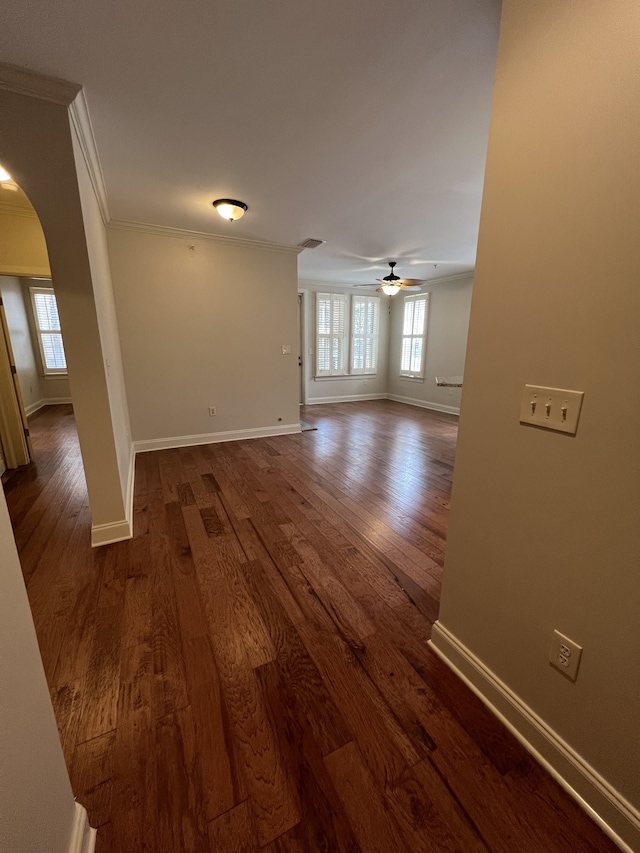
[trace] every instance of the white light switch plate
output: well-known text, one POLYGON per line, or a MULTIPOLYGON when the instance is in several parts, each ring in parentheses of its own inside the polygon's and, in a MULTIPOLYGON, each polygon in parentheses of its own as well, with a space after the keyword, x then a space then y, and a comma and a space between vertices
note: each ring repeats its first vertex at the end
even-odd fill
POLYGON ((520 422, 552 430, 575 435, 584 393, 580 391, 552 388, 530 385, 525 385, 522 400, 520 416, 520 422))

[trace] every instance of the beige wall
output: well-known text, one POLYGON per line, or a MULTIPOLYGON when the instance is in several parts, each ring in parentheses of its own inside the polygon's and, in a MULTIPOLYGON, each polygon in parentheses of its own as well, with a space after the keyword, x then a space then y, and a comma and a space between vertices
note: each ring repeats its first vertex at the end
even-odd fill
POLYGON ((424 381, 409 379, 399 376, 404 302, 402 295, 392 298, 388 384, 389 395, 396 399, 456 413, 460 410, 460 389, 436 386, 436 376, 456 376, 464 374, 464 368, 473 278, 473 274, 466 277, 430 283, 422 289, 422 293, 429 293, 429 309, 424 381))
POLYGON ((75 816, 75 805, 65 765, 11 527, 4 494, 0 488, 0 681, 1 761, 0 784, 0 850, 15 853, 68 853, 75 816))
POLYGON ((297 307, 297 259, 295 254, 228 245, 217 242, 108 228, 108 240, 133 440, 160 440, 260 428, 276 430, 298 424, 297 307), (291 355, 282 355, 281 345, 291 345, 291 355), (209 417, 208 407, 214 405, 218 416, 209 417))
MULTIPOLYGON (((633 849, 640 849, 640 649, 638 621, 640 606, 640 440, 640 335, 640 81, 637 46, 640 41, 640 15, 637 0, 563 0, 505 0, 503 16, 470 327, 440 625, 487 670, 464 666, 483 692, 495 676, 550 729, 550 744, 558 736, 600 777, 614 792, 597 799, 577 768, 574 785, 624 835, 633 849), (518 424, 521 396, 525 382, 585 391, 578 433, 575 438, 518 424), (552 629, 559 629, 584 647, 578 680, 573 684, 547 663, 552 629)), ((436 643, 448 654, 452 649, 436 630, 436 643)), ((560 762, 560 754, 549 750, 549 761, 560 762)), ((514 715, 515 726, 524 726, 524 718, 514 715)))
POLYGON ((126 527, 125 512, 98 321, 81 204, 67 107, 8 91, 0 91, 0 109, 3 115, 2 163, 32 202, 46 236, 49 260, 57 298, 69 370, 69 377, 88 489, 94 528, 122 530, 126 527))
POLYGON ((21 208, 0 207, 0 275, 23 275, 50 276, 50 271, 46 245, 41 226, 35 214, 21 208))
POLYGON ((362 399, 386 396, 389 342, 389 298, 383 296, 380 300, 380 314, 378 360, 378 370, 376 376, 362 376, 315 378, 316 322, 316 292, 345 293, 350 301, 350 295, 378 295, 367 289, 354 290, 350 287, 338 287, 329 283, 315 282, 302 282, 298 287, 304 298, 305 351, 303 355, 304 375, 306 386, 306 403, 311 404, 339 400, 362 399))

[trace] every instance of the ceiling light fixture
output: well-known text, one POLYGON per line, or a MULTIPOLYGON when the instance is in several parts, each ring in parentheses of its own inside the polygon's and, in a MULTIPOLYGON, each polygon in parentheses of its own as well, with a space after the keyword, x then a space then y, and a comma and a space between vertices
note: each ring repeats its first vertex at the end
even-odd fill
POLYGON ((212 203, 217 212, 225 219, 229 221, 233 221, 241 218, 248 209, 248 206, 244 203, 240 201, 231 199, 218 199, 212 203))
POLYGON ((0 183, 10 182, 13 180, 12 179, 8 172, 1 166, 0 167, 0 183))
POLYGON ((388 283, 384 283, 381 288, 384 293, 389 296, 392 296, 398 293, 400 289, 401 289, 399 285, 388 283))

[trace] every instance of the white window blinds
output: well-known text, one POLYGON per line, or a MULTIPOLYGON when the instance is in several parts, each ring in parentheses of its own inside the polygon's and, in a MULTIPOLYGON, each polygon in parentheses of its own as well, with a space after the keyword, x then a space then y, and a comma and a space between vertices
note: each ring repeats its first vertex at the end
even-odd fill
POLYGON ((344 375, 346 370, 347 333, 346 326, 346 298, 344 294, 330 293, 317 293, 316 298, 317 327, 316 364, 316 376, 327 376, 344 375))
POLYGON ((30 290, 44 374, 61 373, 66 373, 67 368, 55 295, 53 289, 32 287, 30 290))
POLYGON ((403 329, 400 374, 411 378, 424 378, 424 364, 428 311, 428 294, 422 295, 405 298, 404 307, 403 329))
POLYGON ((352 296, 351 356, 351 374, 374 374, 377 370, 378 336, 379 322, 379 298, 374 296, 352 296))

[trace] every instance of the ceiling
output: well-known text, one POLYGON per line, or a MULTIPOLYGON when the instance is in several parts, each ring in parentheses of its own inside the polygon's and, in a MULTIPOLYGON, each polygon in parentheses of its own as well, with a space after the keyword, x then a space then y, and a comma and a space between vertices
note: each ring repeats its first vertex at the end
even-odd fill
POLYGON ((300 279, 363 284, 383 275, 388 260, 397 260, 400 276, 431 279, 472 270, 474 265, 500 12, 498 0, 233 0, 55 0, 4 0, 0 45, 0 60, 83 85, 104 175, 111 218, 296 246, 308 236, 326 240, 326 245, 299 255, 300 279), (212 199, 231 196, 249 204, 249 211, 241 221, 226 223, 211 208, 212 199))

